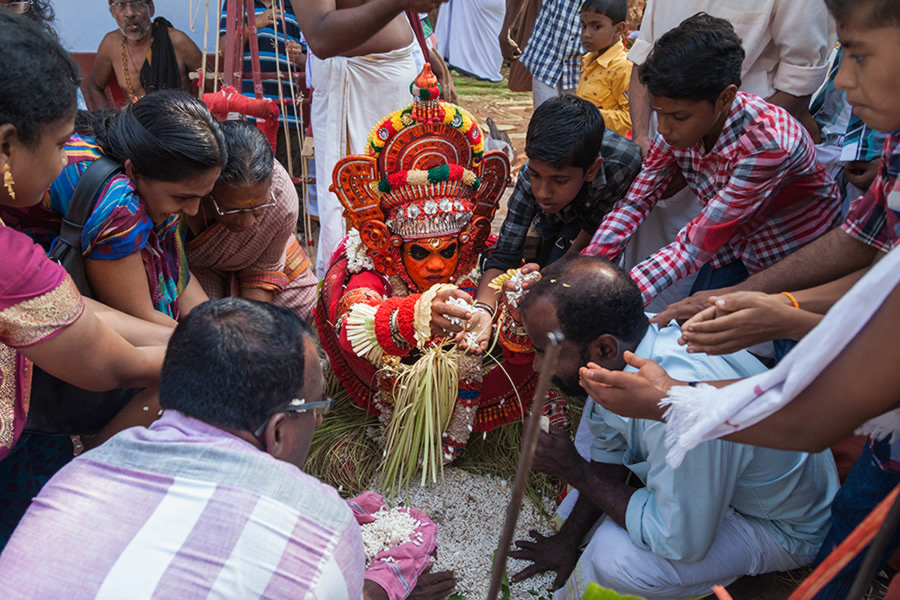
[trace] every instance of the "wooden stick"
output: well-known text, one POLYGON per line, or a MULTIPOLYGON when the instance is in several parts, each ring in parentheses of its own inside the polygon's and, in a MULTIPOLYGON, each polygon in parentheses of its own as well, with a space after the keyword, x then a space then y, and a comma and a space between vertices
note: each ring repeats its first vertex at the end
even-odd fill
POLYGON ((878 504, 844 541, 839 544, 826 558, 794 591, 788 600, 810 600, 824 587, 871 542, 884 522, 900 491, 899 483, 890 494, 878 504))
POLYGON ((557 366, 559 354, 564 337, 561 332, 550 332, 548 336, 549 344, 545 352, 544 359, 531 405, 531 410, 527 421, 511 499, 508 505, 498 549, 495 555, 487 600, 495 600, 499 594, 502 576, 505 571, 510 546, 519 514, 538 439, 540 420, 549 387, 557 366))

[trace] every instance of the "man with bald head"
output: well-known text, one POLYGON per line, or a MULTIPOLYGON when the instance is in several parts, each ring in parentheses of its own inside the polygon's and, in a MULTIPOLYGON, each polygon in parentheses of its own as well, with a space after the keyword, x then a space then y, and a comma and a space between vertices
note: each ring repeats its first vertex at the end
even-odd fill
POLYGON ((155 11, 153 0, 109 0, 109 9, 119 28, 106 34, 98 48, 92 71, 85 85, 88 106, 92 109, 109 108, 110 104, 105 94, 105 90, 113 74, 128 102, 160 89, 178 89, 191 92, 189 73, 200 68, 203 54, 193 41, 183 32, 174 28, 163 16, 153 19, 155 11))
MULTIPOLYGON (((582 598, 585 584, 593 581, 616 591, 648 598, 676 598, 707 594, 715 584, 728 585, 740 576, 795 569, 810 562, 823 540, 829 523, 829 505, 839 483, 830 451, 814 455, 765 449, 716 440, 689 451, 680 467, 672 469, 666 462, 665 423, 621 417, 588 400, 575 443, 560 429, 540 434, 534 468, 567 481, 580 494, 560 533, 547 538, 534 533, 534 541, 521 541, 512 556, 535 562, 512 578, 517 581, 547 570, 556 571, 556 598, 582 598), (606 517, 593 534, 579 561, 578 544, 601 517, 606 517)), ((555 383, 568 394, 579 394, 579 369, 591 362, 609 370, 635 370, 625 362, 627 351, 659 362, 674 378, 686 381, 731 379, 756 374, 765 368, 747 352, 723 356, 689 354, 678 343, 678 326, 661 328, 648 322, 639 288, 621 268, 601 258, 584 256, 548 266, 520 304, 522 319, 535 348, 535 369, 540 369, 548 333, 560 330, 565 337, 555 373, 555 383)))

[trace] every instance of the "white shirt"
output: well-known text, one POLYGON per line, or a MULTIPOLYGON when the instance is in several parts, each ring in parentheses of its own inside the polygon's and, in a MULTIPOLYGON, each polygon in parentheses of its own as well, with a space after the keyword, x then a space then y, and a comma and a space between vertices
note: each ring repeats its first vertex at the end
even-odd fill
POLYGON ((823 1, 816 0, 647 0, 638 38, 628 55, 629 60, 638 65, 645 61, 657 39, 689 17, 701 11, 730 21, 741 39, 746 55, 743 65, 741 90, 767 98, 777 90, 797 96, 809 95, 816 91, 826 77, 830 53, 836 42, 836 29, 823 1))

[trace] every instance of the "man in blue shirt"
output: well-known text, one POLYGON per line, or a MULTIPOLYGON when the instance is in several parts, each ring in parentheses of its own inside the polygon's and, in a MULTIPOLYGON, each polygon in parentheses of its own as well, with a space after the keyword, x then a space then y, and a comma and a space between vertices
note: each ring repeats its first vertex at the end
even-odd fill
MULTIPOLYGON (((566 433, 555 429, 540 435, 534 468, 563 479, 579 491, 579 498, 559 533, 548 538, 534 533, 535 541, 521 541, 512 556, 535 562, 512 578, 516 581, 546 570, 556 571, 556 598, 582 598, 585 584, 593 581, 617 591, 649 598, 679 598, 710 593, 712 585, 727 585, 740 576, 795 569, 811 562, 828 529, 831 500, 839 485, 831 452, 815 454, 779 451, 715 440, 691 450, 676 470, 666 464, 665 423, 623 418, 588 400, 576 443, 587 440, 584 459, 566 433), (602 515, 606 517, 591 537, 579 561, 578 544, 602 515)), ((611 370, 634 370, 625 364, 624 355, 628 350, 661 363, 671 376, 684 381, 733 379, 758 373, 765 368, 746 352, 722 356, 689 354, 678 343, 678 327, 659 328, 648 323, 638 288, 623 270, 597 257, 580 257, 550 265, 525 297, 520 306, 524 324, 535 348, 535 370, 540 368, 548 332, 559 330, 566 336, 555 373, 555 383, 567 394, 583 394, 578 383, 579 368, 591 362, 611 370)))

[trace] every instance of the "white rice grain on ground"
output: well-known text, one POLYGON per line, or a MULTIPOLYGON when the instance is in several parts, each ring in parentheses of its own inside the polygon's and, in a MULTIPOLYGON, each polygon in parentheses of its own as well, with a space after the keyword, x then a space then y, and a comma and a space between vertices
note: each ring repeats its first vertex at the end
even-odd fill
MULTIPOLYGON (((409 504, 425 512, 438 526, 437 559, 432 570, 452 569, 458 580, 457 591, 470 600, 479 600, 487 597, 493 556, 499 542, 507 504, 510 498, 512 483, 496 477, 475 475, 453 467, 445 467, 443 484, 423 488, 416 482, 409 487, 409 504)), ((546 573, 510 586, 511 600, 533 600, 552 597, 548 591, 556 574, 546 573)), ((523 503, 513 540, 530 539, 527 531, 534 529, 546 535, 552 531, 550 524, 526 497, 523 503)), ((531 563, 510 558, 506 569, 510 576, 531 563)), ((394 498, 394 504, 406 504, 405 493, 394 498)))

